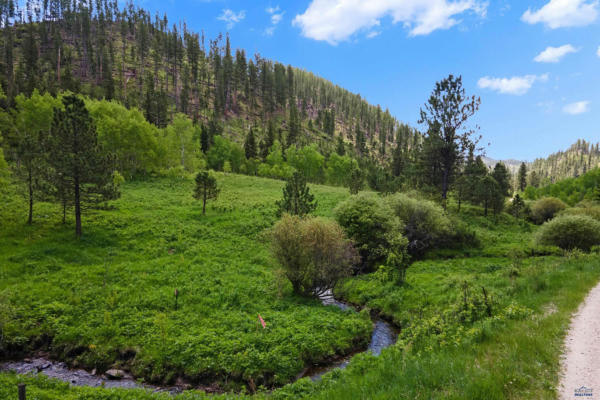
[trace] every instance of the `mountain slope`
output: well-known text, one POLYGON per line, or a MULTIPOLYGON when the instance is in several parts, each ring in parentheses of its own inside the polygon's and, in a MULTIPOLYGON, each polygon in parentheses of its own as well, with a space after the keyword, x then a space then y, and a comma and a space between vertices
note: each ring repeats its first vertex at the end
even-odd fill
POLYGON ((30 1, 21 9, 4 1, 0 7, 0 18, 7 22, 2 29, 2 59, 0 65, 0 81, 10 103, 18 93, 31 94, 34 88, 52 93, 69 90, 96 98, 114 99, 128 106, 142 109, 147 119, 158 126, 165 126, 176 113, 184 113, 201 123, 225 124, 224 134, 241 143, 252 126, 263 132, 267 130, 268 121, 273 121, 281 139, 286 145, 316 143, 325 151, 333 151, 337 135, 348 145, 352 144, 361 155, 370 155, 380 160, 388 158, 393 143, 401 143, 406 148, 412 148, 419 142, 420 134, 396 120, 388 111, 369 104, 361 97, 309 72, 266 59, 257 54, 250 58, 241 50, 232 51, 229 36, 208 40, 202 35, 189 31, 184 23, 169 25, 167 17, 153 16, 131 4, 120 10, 116 1, 100 0, 93 2, 79 0, 75 2, 52 1, 39 4, 30 1))

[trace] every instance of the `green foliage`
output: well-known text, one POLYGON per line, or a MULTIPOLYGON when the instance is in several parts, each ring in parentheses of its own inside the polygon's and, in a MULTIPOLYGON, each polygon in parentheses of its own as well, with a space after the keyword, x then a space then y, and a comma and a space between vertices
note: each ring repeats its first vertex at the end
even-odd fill
MULTIPOLYGON (((136 176, 150 174, 158 171, 165 166, 164 160, 170 147, 162 143, 159 129, 147 121, 139 110, 135 108, 129 109, 118 103, 113 101, 86 100, 86 104, 97 128, 99 142, 105 150, 115 155, 115 167, 128 178, 132 178, 136 176)), ((178 161, 169 165, 173 166, 178 165, 178 161)), ((173 128, 169 133, 175 133, 173 128)))
POLYGON ((435 87, 423 109, 421 109, 419 123, 425 124, 427 129, 421 156, 421 163, 423 178, 427 180, 426 184, 437 188, 445 204, 447 194, 456 177, 460 160, 465 158, 465 150, 474 147, 479 139, 473 138, 474 132, 465 126, 468 119, 476 113, 480 104, 480 98, 466 96, 462 83, 462 77, 450 75, 448 77, 436 83, 435 87))
MULTIPOLYGON (((404 263, 404 255, 408 242, 401 234, 401 222, 394 215, 393 209, 378 197, 370 193, 366 193, 353 196, 338 206, 334 211, 336 219, 355 243, 361 257, 364 269, 372 269, 381 264, 385 264, 390 254, 394 254, 396 258, 401 258, 404 263)), ((395 259, 394 261, 397 265, 399 261, 395 259)))
POLYGON ((574 205, 583 200, 593 200, 596 188, 600 185, 600 168, 596 168, 576 178, 569 178, 540 188, 536 188, 531 186, 527 187, 525 194, 527 199, 535 200, 544 197, 555 197, 570 205, 574 205))
POLYGON ((213 200, 217 198, 220 192, 220 188, 218 187, 216 178, 208 171, 199 171, 195 178, 195 186, 193 196, 196 200, 202 200, 202 214, 205 215, 206 213, 206 204, 207 200, 213 200))
POLYGON ((585 215, 595 219, 596 220, 600 221, 600 205, 596 202, 584 201, 574 206, 576 207, 571 207, 566 209, 559 214, 561 215, 585 215))
POLYGON ((355 169, 359 169, 357 161, 345 155, 339 155, 336 153, 332 153, 327 161, 327 174, 328 182, 334 185, 341 186, 347 186, 352 179, 352 174, 355 169))
POLYGON ((414 256, 421 256, 428 250, 435 247, 441 247, 452 235, 452 228, 450 219, 446 216, 442 208, 434 202, 422 199, 409 197, 409 196, 400 192, 386 198, 386 202, 400 220, 403 227, 403 234, 408 240, 408 253, 414 256))
POLYGON ((541 224, 555 217, 556 215, 568 206, 558 198, 551 197, 547 197, 538 200, 534 202, 531 206, 531 213, 530 217, 533 222, 537 224, 541 224))
POLYGON ((317 151, 317 146, 313 144, 299 149, 297 149, 295 145, 288 148, 285 153, 288 164, 299 172, 308 180, 312 182, 321 183, 325 181, 324 168, 324 157, 317 151))
POLYGON ((354 265, 358 262, 359 258, 350 241, 346 239, 343 230, 336 222, 319 218, 302 218, 286 214, 275 225, 271 234, 272 249, 275 257, 283 267, 286 275, 291 282, 294 292, 302 295, 318 297, 335 286, 339 280, 350 275, 354 265))
MULTIPOLYGON (((3 327, 0 352, 13 351, 32 353, 41 348, 50 351, 53 358, 76 363, 82 368, 104 371, 114 365, 130 370, 137 378, 169 385, 178 377, 219 387, 226 391, 243 392, 249 379, 268 388, 291 382, 305 367, 365 346, 373 329, 369 316, 322 306, 319 302, 294 295, 288 282, 278 288, 275 281, 276 262, 262 233, 274 224, 275 200, 281 195, 282 181, 228 174, 215 173, 222 191, 202 219, 196 202, 190 195, 194 187, 194 179, 152 179, 126 182, 122 188, 122 197, 112 203, 114 208, 90 211, 86 219, 86 234, 82 241, 73 241, 71 229, 60 225, 61 214, 54 204, 40 203, 40 213, 47 217, 39 220, 34 236, 15 213, 23 206, 23 199, 8 194, 2 197, 4 206, 0 211, 2 237, 10 236, 11 240, 0 240, 0 323, 3 327), (174 288, 179 290, 178 311, 174 309, 174 288), (266 320, 267 328, 263 330, 257 318, 257 312, 266 320), (134 358, 123 360, 121 355, 134 349, 134 358), (52 338, 52 348, 45 347, 45 338, 52 338)), ((91 399, 106 398, 117 399, 171 398, 169 394, 96 388, 70 388, 68 384, 24 378, 32 385, 27 390, 31 397, 66 399, 70 397, 91 399)), ((314 185, 311 189, 320 200, 319 215, 330 216, 332 207, 348 196, 346 189, 314 185)), ((11 375, 0 374, 0 398, 14 389, 4 386, 11 375)), ((205 397, 199 392, 190 392, 181 398, 205 397)))
POLYGON ((48 160, 49 165, 53 168, 53 180, 59 188, 66 191, 58 190, 61 195, 70 195, 75 211, 75 230, 78 237, 82 236, 82 223, 81 219, 82 209, 101 202, 118 198, 120 194, 113 178, 113 172, 114 158, 99 145, 95 125, 82 99, 70 94, 62 99, 64 109, 54 108, 54 117, 48 142, 48 151, 51 156, 48 160))
POLYGON ((317 203, 314 197, 306 183, 306 180, 302 174, 298 172, 295 172, 290 179, 288 179, 283 190, 283 199, 276 202, 276 206, 278 207, 277 215, 280 216, 286 213, 298 216, 304 216, 313 212, 317 208, 317 203))
POLYGON ((364 184, 364 176, 360 167, 357 165, 352 168, 348 180, 348 185, 350 193, 354 195, 358 194, 363 188, 364 184))
POLYGON ((530 210, 528 210, 528 206, 518 193, 516 194, 513 199, 511 199, 510 205, 508 208, 508 212, 512 215, 517 219, 530 214, 530 210))
POLYGON ((566 250, 578 249, 588 251, 595 245, 600 245, 600 221, 584 215, 561 215, 545 223, 539 230, 536 235, 536 242, 541 245, 554 245, 566 250))

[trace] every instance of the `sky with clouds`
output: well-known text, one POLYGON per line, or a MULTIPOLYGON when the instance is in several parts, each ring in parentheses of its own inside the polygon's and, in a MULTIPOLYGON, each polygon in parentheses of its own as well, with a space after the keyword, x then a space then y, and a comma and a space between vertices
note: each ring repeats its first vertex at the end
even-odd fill
POLYGON ((600 142, 600 0, 298 0, 294 1, 258 0, 137 0, 138 4, 153 12, 167 13, 171 22, 184 20, 191 30, 204 30, 209 38, 228 30, 234 47, 244 48, 248 54, 259 53, 263 56, 311 71, 385 108, 400 120, 416 126, 420 107, 425 102, 435 83, 449 74, 462 75, 467 92, 481 97, 482 106, 473 123, 480 126, 487 155, 494 158, 531 160, 567 147, 579 138, 600 142))

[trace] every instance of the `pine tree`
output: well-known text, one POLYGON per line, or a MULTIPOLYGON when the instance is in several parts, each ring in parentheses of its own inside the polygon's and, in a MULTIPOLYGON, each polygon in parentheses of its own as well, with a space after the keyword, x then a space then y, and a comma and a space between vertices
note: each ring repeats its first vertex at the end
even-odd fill
POLYGON ((305 177, 299 172, 295 172, 287 182, 283 190, 283 200, 275 202, 278 208, 277 214, 279 218, 283 213, 288 213, 292 215, 304 216, 313 212, 316 208, 317 204, 306 183, 305 177))
POLYGON ((431 179, 436 183, 445 208, 448 190, 456 177, 458 168, 466 150, 472 145, 476 144, 479 138, 473 139, 474 131, 465 127, 466 121, 476 113, 480 104, 480 99, 473 96, 468 98, 462 85, 462 77, 451 76, 437 83, 428 101, 421 110, 419 122, 427 126, 426 139, 429 143, 429 152, 438 156, 428 157, 428 161, 437 158, 433 170, 431 165, 426 167, 429 173, 439 174, 438 178, 431 179))
POLYGON ((212 174, 207 171, 200 171, 196 176, 195 181, 196 185, 194 190, 193 197, 197 200, 202 200, 202 214, 205 215, 206 207, 206 202, 209 200, 216 199, 220 192, 220 188, 218 187, 216 178, 212 174))
POLYGON ((344 156, 346 152, 345 145, 342 132, 337 137, 336 153, 341 156, 344 156))
POLYGON ((364 175, 359 167, 355 165, 350 172, 348 179, 348 184, 349 190, 352 195, 358 194, 362 189, 364 185, 364 175))
POLYGON ((210 136, 208 127, 207 127, 203 124, 201 127, 201 136, 200 141, 201 145, 201 149, 204 154, 206 154, 210 148, 210 136))
POLYGON ((80 237, 82 233, 81 211, 91 205, 120 197, 113 180, 113 173, 111 167, 114 162, 111 155, 104 153, 99 145, 96 129, 83 101, 74 95, 63 97, 63 109, 55 108, 49 143, 49 163, 58 177, 63 180, 66 189, 68 186, 68 193, 72 193, 76 224, 76 236, 80 237))
POLYGON ((527 185, 527 167, 525 163, 521 163, 520 167, 518 171, 518 189, 522 192, 524 191, 527 185))
POLYGON ((247 136, 245 141, 244 146, 245 155, 248 160, 253 159, 257 157, 257 148, 256 141, 253 129, 251 128, 247 136))
POLYGON ((492 173, 492 177, 495 179, 499 186, 499 189, 503 196, 510 196, 511 186, 510 179, 510 175, 507 168, 502 162, 496 164, 492 173))

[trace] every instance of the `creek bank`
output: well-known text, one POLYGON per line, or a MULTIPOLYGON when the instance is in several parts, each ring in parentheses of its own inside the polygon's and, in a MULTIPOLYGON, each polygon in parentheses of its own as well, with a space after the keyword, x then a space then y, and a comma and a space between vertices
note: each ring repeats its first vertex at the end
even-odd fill
MULTIPOLYGON (((58 379, 76 386, 82 386, 129 389, 143 389, 155 392, 164 392, 172 394, 177 394, 190 389, 201 390, 211 394, 220 392, 218 388, 211 386, 196 387, 179 380, 174 386, 164 387, 141 383, 125 371, 113 369, 108 370, 103 374, 96 374, 95 370, 89 372, 82 369, 70 369, 65 362, 50 361, 45 355, 41 354, 37 357, 25 359, 21 361, 10 361, 0 364, 0 371, 12 371, 20 374, 41 373, 51 378, 58 379)), ((335 357, 325 362, 308 367, 298 375, 297 379, 308 377, 314 381, 319 380, 326 373, 338 368, 342 369, 346 367, 353 356, 364 351, 369 351, 377 357, 383 349, 396 343, 397 337, 397 332, 393 325, 385 321, 379 316, 371 314, 374 327, 367 350, 358 349, 344 356, 335 357)), ((337 307, 343 310, 357 310, 352 305, 335 299, 332 293, 329 291, 319 298, 324 305, 337 307)))
MULTIPOLYGON (((366 351, 370 352, 376 356, 380 355, 381 351, 385 348, 395 344, 398 336, 397 331, 392 325, 379 317, 372 314, 371 317, 374 323, 374 327, 369 344, 366 351)), ((319 380, 326 373, 336 368, 342 369, 347 367, 352 357, 357 354, 363 352, 359 350, 351 353, 343 357, 340 357, 327 364, 319 364, 306 368, 297 378, 309 377, 313 381, 319 380)), ((335 299, 330 289, 320 297, 322 304, 328 306, 334 306, 344 310, 356 310, 356 308, 349 304, 335 299)))

